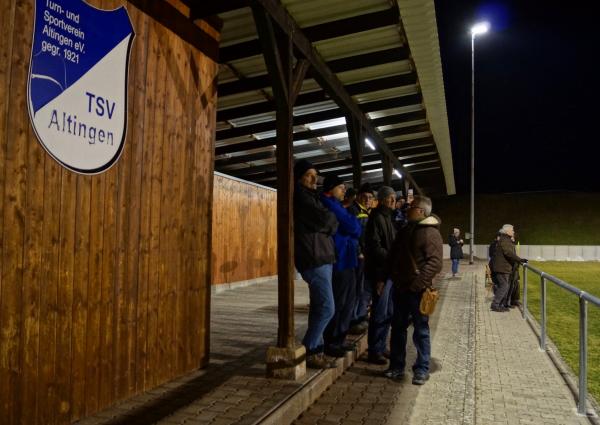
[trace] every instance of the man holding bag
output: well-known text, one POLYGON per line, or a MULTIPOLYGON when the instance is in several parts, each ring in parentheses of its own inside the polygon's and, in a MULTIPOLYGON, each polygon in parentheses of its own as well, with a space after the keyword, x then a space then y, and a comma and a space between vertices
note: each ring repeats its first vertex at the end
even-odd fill
POLYGON ((420 312, 421 298, 426 289, 433 286, 433 278, 442 270, 443 241, 439 231, 440 219, 431 214, 432 203, 430 198, 416 195, 407 212, 409 224, 399 231, 392 247, 389 260, 390 273, 394 286, 394 315, 392 320, 390 368, 385 372, 385 376, 395 379, 401 379, 404 375, 406 360, 407 329, 411 319, 414 327, 413 340, 417 350, 417 358, 413 368, 413 385, 423 385, 429 378, 429 367, 431 352, 429 317, 420 312))

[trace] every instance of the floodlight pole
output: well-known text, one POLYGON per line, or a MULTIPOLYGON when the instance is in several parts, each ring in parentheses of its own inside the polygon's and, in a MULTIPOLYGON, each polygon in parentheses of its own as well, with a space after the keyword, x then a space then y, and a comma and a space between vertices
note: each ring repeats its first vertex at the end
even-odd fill
POLYGON ((469 260, 469 264, 473 264, 474 252, 474 196, 475 196, 474 192, 475 180, 474 176, 475 164, 475 157, 474 153, 475 145, 474 141, 475 137, 474 111, 475 103, 474 99, 475 85, 474 73, 475 73, 474 53, 475 39, 475 33, 471 33, 471 53, 472 58, 471 79, 471 150, 471 181, 470 196, 471 194, 470 203, 470 241, 469 260))

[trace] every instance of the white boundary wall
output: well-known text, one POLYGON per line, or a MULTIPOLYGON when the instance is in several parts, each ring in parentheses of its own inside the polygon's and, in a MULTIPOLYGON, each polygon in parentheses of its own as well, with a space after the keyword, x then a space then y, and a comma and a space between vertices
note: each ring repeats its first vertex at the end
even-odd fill
MULTIPOLYGON (((520 256, 529 260, 542 261, 549 261, 553 260, 560 261, 600 261, 600 246, 543 245, 520 245, 518 248, 520 256)), ((477 245, 476 243, 474 254, 477 258, 487 259, 489 245, 477 245)), ((450 258, 450 248, 446 243, 444 246, 444 258, 450 258)), ((469 247, 466 243, 463 247, 464 257, 466 260, 469 255, 469 247)))

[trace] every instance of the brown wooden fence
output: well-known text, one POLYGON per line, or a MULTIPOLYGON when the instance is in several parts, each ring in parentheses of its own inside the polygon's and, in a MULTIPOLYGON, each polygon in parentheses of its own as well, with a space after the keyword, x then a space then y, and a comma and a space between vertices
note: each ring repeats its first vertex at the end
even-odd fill
MULTIPOLYGON (((44 424, 72 422, 126 397, 149 388, 203 365, 207 358, 210 264, 210 238, 215 116, 215 80, 217 65, 134 7, 127 4, 136 33, 130 66, 128 133, 123 155, 113 168, 97 176, 80 176, 59 166, 38 143, 28 120, 26 93, 33 20, 33 0, 0 0, 0 423, 44 424)), ((112 9, 127 2, 114 0, 87 0, 95 6, 112 9)))
POLYGON ((214 182, 213 233, 213 283, 218 284, 242 281, 267 276, 277 275, 276 199, 277 193, 270 189, 216 174, 214 182))

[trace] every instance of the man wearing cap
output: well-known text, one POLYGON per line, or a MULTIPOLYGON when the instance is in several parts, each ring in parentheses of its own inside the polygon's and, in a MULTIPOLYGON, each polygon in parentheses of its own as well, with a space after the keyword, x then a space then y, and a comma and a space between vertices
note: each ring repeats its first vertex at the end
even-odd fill
POLYGON ((364 277, 364 268, 365 262, 364 255, 366 247, 365 244, 365 232, 371 209, 371 205, 375 194, 369 182, 362 184, 359 190, 356 201, 347 210, 358 219, 361 225, 362 231, 361 236, 359 239, 358 265, 356 269, 356 299, 351 326, 350 333, 355 334, 362 334, 367 330, 368 324, 367 318, 368 308, 371 298, 371 291, 369 287, 365 286, 364 277))
POLYGON ((412 318, 413 328, 413 341, 417 351, 417 358, 413 366, 413 385, 423 385, 429 378, 429 370, 431 351, 429 317, 420 312, 420 303, 423 292, 433 285, 433 279, 442 269, 443 240, 439 231, 440 219, 431 214, 432 203, 430 198, 423 196, 415 196, 407 212, 409 224, 399 231, 390 252, 389 261, 390 272, 394 285, 394 313, 392 321, 390 366, 384 375, 390 378, 401 379, 404 375, 406 359, 407 330, 412 318))
POLYGON ((336 357, 343 357, 346 351, 353 351, 355 346, 345 344, 345 339, 348 333, 354 309, 356 292, 355 271, 358 264, 358 241, 362 230, 358 219, 348 212, 342 205, 345 192, 345 185, 339 177, 330 175, 325 178, 323 185, 323 191, 320 197, 321 201, 335 216, 340 224, 334 237, 336 257, 336 262, 333 268, 333 289, 335 304, 335 314, 324 332, 325 354, 336 357))
POLYGON ((368 332, 368 358, 369 362, 382 365, 388 363, 384 355, 393 312, 393 306, 391 293, 392 289, 392 282, 389 278, 389 270, 387 266, 388 256, 396 235, 396 230, 392 219, 396 198, 395 192, 391 187, 383 186, 377 191, 378 207, 371 213, 366 230, 365 275, 366 284, 371 286, 373 297, 368 332))
POLYGON ((336 367, 335 362, 330 361, 323 355, 324 347, 323 334, 335 311, 332 283, 332 270, 335 259, 335 251, 333 237, 338 227, 338 222, 334 214, 324 207, 320 200, 316 190, 317 182, 317 170, 308 160, 299 160, 294 167, 294 178, 296 182, 294 194, 294 243, 295 265, 304 280, 308 283, 310 301, 307 331, 303 340, 307 353, 307 366, 311 368, 329 368, 336 367))

